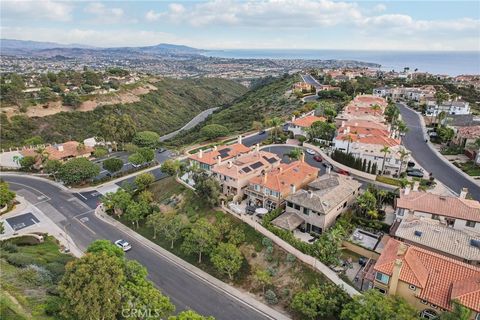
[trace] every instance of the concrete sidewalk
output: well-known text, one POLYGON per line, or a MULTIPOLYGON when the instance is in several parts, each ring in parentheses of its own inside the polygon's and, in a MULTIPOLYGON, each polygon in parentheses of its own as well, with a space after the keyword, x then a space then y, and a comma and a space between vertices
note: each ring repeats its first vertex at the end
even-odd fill
POLYGON ((123 232, 127 233, 131 237, 140 242, 154 251, 159 255, 167 259, 179 267, 187 271, 196 277, 239 302, 243 304, 247 307, 253 309, 271 319, 284 320, 290 319, 289 316, 271 308, 258 301, 252 296, 240 291, 237 289, 219 280, 198 268, 181 259, 143 236, 109 216, 105 213, 102 206, 98 206, 94 214, 99 218, 115 227, 123 232))

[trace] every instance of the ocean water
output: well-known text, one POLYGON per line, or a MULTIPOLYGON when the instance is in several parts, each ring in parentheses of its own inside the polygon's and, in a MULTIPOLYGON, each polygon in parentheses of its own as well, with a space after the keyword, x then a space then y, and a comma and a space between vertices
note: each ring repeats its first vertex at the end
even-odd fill
POLYGON ((205 56, 242 59, 314 59, 327 60, 331 59, 344 60, 353 60, 376 63, 382 65, 381 70, 390 70, 401 71, 404 67, 408 67, 412 70, 416 69, 423 72, 429 72, 435 74, 447 74, 453 76, 463 74, 480 74, 480 52, 476 51, 449 52, 431 51, 433 52, 393 51, 362 51, 340 50, 315 50, 275 49, 267 49, 263 50, 259 49, 233 49, 231 50, 215 50, 204 53, 205 56))

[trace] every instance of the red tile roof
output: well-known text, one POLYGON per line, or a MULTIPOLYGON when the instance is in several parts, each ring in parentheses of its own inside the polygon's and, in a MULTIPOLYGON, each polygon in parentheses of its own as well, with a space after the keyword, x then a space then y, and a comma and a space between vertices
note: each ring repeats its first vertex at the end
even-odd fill
POLYGON ((318 169, 313 167, 302 161, 295 161, 289 164, 281 163, 278 167, 271 170, 266 173, 266 176, 259 176, 251 179, 249 184, 255 184, 260 185, 274 191, 279 191, 283 195, 289 194, 291 189, 291 185, 295 185, 297 190, 316 179, 318 174, 318 169))
POLYGON ((215 150, 215 149, 206 152, 202 152, 201 158, 200 156, 201 152, 189 156, 188 158, 196 161, 210 165, 213 165, 217 163, 217 159, 221 154, 220 150, 225 156, 221 158, 222 161, 231 159, 241 154, 250 152, 251 149, 242 144, 236 143, 235 144, 220 146, 215 150))
POLYGON ((307 116, 300 118, 297 119, 292 122, 295 125, 302 127, 311 127, 311 125, 315 122, 320 121, 324 122, 326 119, 323 117, 319 117, 312 115, 308 116, 307 116))
POLYGON ((466 199, 450 196, 444 196, 426 192, 415 191, 411 191, 406 196, 404 191, 402 191, 399 198, 396 199, 396 207, 403 208, 413 211, 417 211, 466 220, 480 222, 480 201, 466 199))
POLYGON ((470 265, 424 249, 411 245, 410 246, 391 238, 386 245, 374 268, 377 271, 392 276, 393 272, 393 268, 395 260, 399 259, 403 262, 398 280, 417 286, 421 289, 417 297, 428 302, 447 310, 451 310, 451 301, 456 299, 463 305, 477 312, 480 312, 480 268, 476 266, 470 265), (406 245, 406 250, 404 254, 398 254, 401 245, 406 245))
POLYGON ((340 134, 335 137, 335 140, 347 140, 347 136, 351 136, 351 142, 354 142, 366 144, 371 144, 392 147, 400 145, 400 140, 392 138, 382 135, 372 135, 370 134, 366 135, 356 134, 352 132, 348 134, 340 134))
POLYGON ((462 138, 471 139, 479 138, 480 136, 480 126, 468 126, 466 127, 460 127, 458 130, 457 135, 462 138))
MULTIPOLYGON (((46 147, 44 151, 48 153, 48 158, 52 160, 61 160, 73 157, 77 157, 90 154, 94 151, 94 147, 84 146, 79 148, 80 143, 76 141, 70 141, 60 144, 46 147), (63 147, 63 151, 59 150, 63 147)), ((34 149, 25 149, 19 152, 24 156, 31 156, 35 157, 37 154, 34 149)))

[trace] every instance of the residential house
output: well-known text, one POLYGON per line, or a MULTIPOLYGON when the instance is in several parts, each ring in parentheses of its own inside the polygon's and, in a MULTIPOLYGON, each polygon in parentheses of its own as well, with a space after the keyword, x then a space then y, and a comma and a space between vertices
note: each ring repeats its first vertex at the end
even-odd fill
POLYGON ((298 82, 293 84, 293 90, 295 91, 299 91, 303 93, 307 93, 311 92, 315 93, 316 90, 314 86, 305 82, 298 82))
POLYGON ((480 307, 480 268, 413 245, 409 245, 394 239, 389 239, 374 267, 375 275, 373 287, 385 294, 400 296, 421 312, 421 318, 436 319, 441 312, 452 310, 452 302, 456 301, 465 307, 473 311, 472 319, 479 319, 480 307))
POLYGON ((314 122, 322 121, 323 122, 327 120, 323 117, 319 117, 314 115, 314 111, 312 111, 308 113, 301 116, 297 118, 293 115, 292 120, 288 127, 288 131, 292 132, 294 136, 301 136, 308 137, 308 128, 310 128, 314 122))
POLYGON ((385 99, 377 96, 371 95, 358 95, 351 101, 337 117, 336 120, 337 125, 340 125, 342 121, 347 121, 364 120, 381 123, 386 121, 383 115, 388 104, 385 99), (374 106, 379 106, 379 109, 371 108, 374 106))
POLYGON ((233 159, 243 154, 247 153, 251 151, 251 149, 241 143, 241 137, 239 137, 237 143, 228 145, 219 146, 215 146, 211 149, 205 151, 201 149, 198 153, 191 155, 188 157, 190 165, 198 167, 210 173, 215 165, 219 165, 226 161, 233 159))
POLYGON ((295 161, 288 164, 282 163, 278 166, 268 171, 265 171, 262 175, 251 179, 245 192, 248 196, 247 201, 247 205, 266 208, 270 211, 275 209, 283 205, 285 198, 289 195, 304 187, 317 178, 319 170, 307 164, 302 156, 301 160, 295 161))
POLYGON ((443 102, 440 106, 436 103, 432 104, 432 103, 427 104, 426 115, 429 116, 436 116, 442 112, 451 115, 466 115, 472 113, 468 102, 460 100, 456 100, 454 101, 449 101, 443 102))
POLYGON ((268 152, 259 150, 257 144, 257 150, 239 156, 235 159, 228 160, 219 165, 216 165, 212 170, 213 175, 220 183, 222 189, 222 193, 228 196, 233 196, 235 201, 241 200, 244 196, 244 191, 248 185, 251 179, 262 174, 262 172, 268 171, 280 165, 281 159, 275 154, 268 152))
POLYGON ((462 127, 456 129, 456 133, 454 137, 453 142, 456 144, 464 147, 467 146, 474 144, 477 139, 480 138, 480 125, 476 125, 472 126, 468 126, 462 127))
POLYGON ((273 224, 281 228, 291 231, 299 227, 305 231, 320 234, 325 230, 332 226, 341 213, 349 209, 355 201, 359 194, 361 185, 359 182, 350 177, 328 172, 315 180, 308 184, 307 190, 299 190, 291 194, 286 197, 286 205, 284 213, 272 221, 273 224))
POLYGON ((480 266, 480 233, 472 230, 460 230, 448 227, 439 221, 421 217, 417 217, 410 214, 404 219, 395 222, 390 232, 393 237, 408 244, 411 244, 446 256, 469 264, 480 266))
MULTIPOLYGON (((90 157, 94 150, 94 148, 90 146, 87 146, 76 141, 69 141, 59 144, 46 146, 44 151, 48 154, 48 159, 52 160, 56 160, 65 161, 72 158, 76 158, 83 157, 87 158, 90 157)), ((36 149, 30 148, 21 150, 20 153, 23 157, 30 156, 34 157, 37 156, 36 149)))
MULTIPOLYGON (((400 139, 390 137, 391 133, 385 129, 379 129, 380 126, 364 127, 365 120, 357 126, 352 127, 348 126, 339 128, 337 136, 333 140, 334 148, 349 153, 355 157, 363 159, 372 164, 376 163, 378 169, 381 170, 384 163, 384 172, 397 173, 400 168, 402 159, 399 152, 402 148, 400 139), (390 151, 386 154, 381 151, 384 147, 388 147, 390 151)), ((409 161, 405 157, 402 162, 409 161)))
POLYGON ((475 200, 465 199, 469 189, 463 188, 458 197, 452 196, 446 196, 414 190, 411 191, 409 187, 401 190, 399 197, 395 202, 395 209, 396 219, 403 220, 410 214, 419 217, 423 217, 435 220, 439 220, 442 224, 455 229, 480 232, 480 202, 475 200))

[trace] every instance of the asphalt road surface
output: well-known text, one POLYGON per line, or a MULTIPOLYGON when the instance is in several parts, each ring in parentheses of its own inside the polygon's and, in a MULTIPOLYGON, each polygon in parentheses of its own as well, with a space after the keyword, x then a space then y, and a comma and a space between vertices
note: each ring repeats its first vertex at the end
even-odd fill
POLYGON ((47 182, 25 176, 2 175, 2 178, 9 183, 12 189, 25 196, 27 200, 43 212, 55 223, 68 233, 81 250, 85 250, 91 242, 97 239, 107 239, 113 241, 123 238, 132 244, 132 249, 125 255, 130 259, 134 259, 138 261, 148 269, 150 279, 166 294, 177 307, 177 311, 188 309, 192 309, 204 315, 211 315, 220 320, 269 319, 268 317, 244 303, 239 301, 200 279, 193 274, 181 268, 157 252, 132 239, 126 234, 107 223, 97 218, 94 214, 94 209, 81 201, 71 193, 47 182))
POLYGON ((181 128, 177 130, 165 135, 161 137, 160 136, 160 141, 165 141, 175 136, 182 131, 190 129, 194 127, 198 124, 203 121, 218 108, 216 106, 215 108, 211 108, 206 110, 202 112, 196 116, 185 125, 181 128))
POLYGON ((426 145, 425 138, 425 134, 421 125, 420 119, 418 114, 402 104, 397 104, 401 112, 402 118, 407 123, 409 130, 403 138, 402 141, 406 148, 410 150, 414 159, 427 171, 432 173, 434 177, 452 190, 458 194, 463 187, 468 188, 470 194, 475 200, 480 200, 480 187, 476 184, 472 182, 454 169, 442 159, 426 145))
POLYGON ((322 85, 312 76, 309 74, 301 75, 301 76, 304 82, 309 83, 307 84, 313 85, 316 89, 321 88, 322 85))

